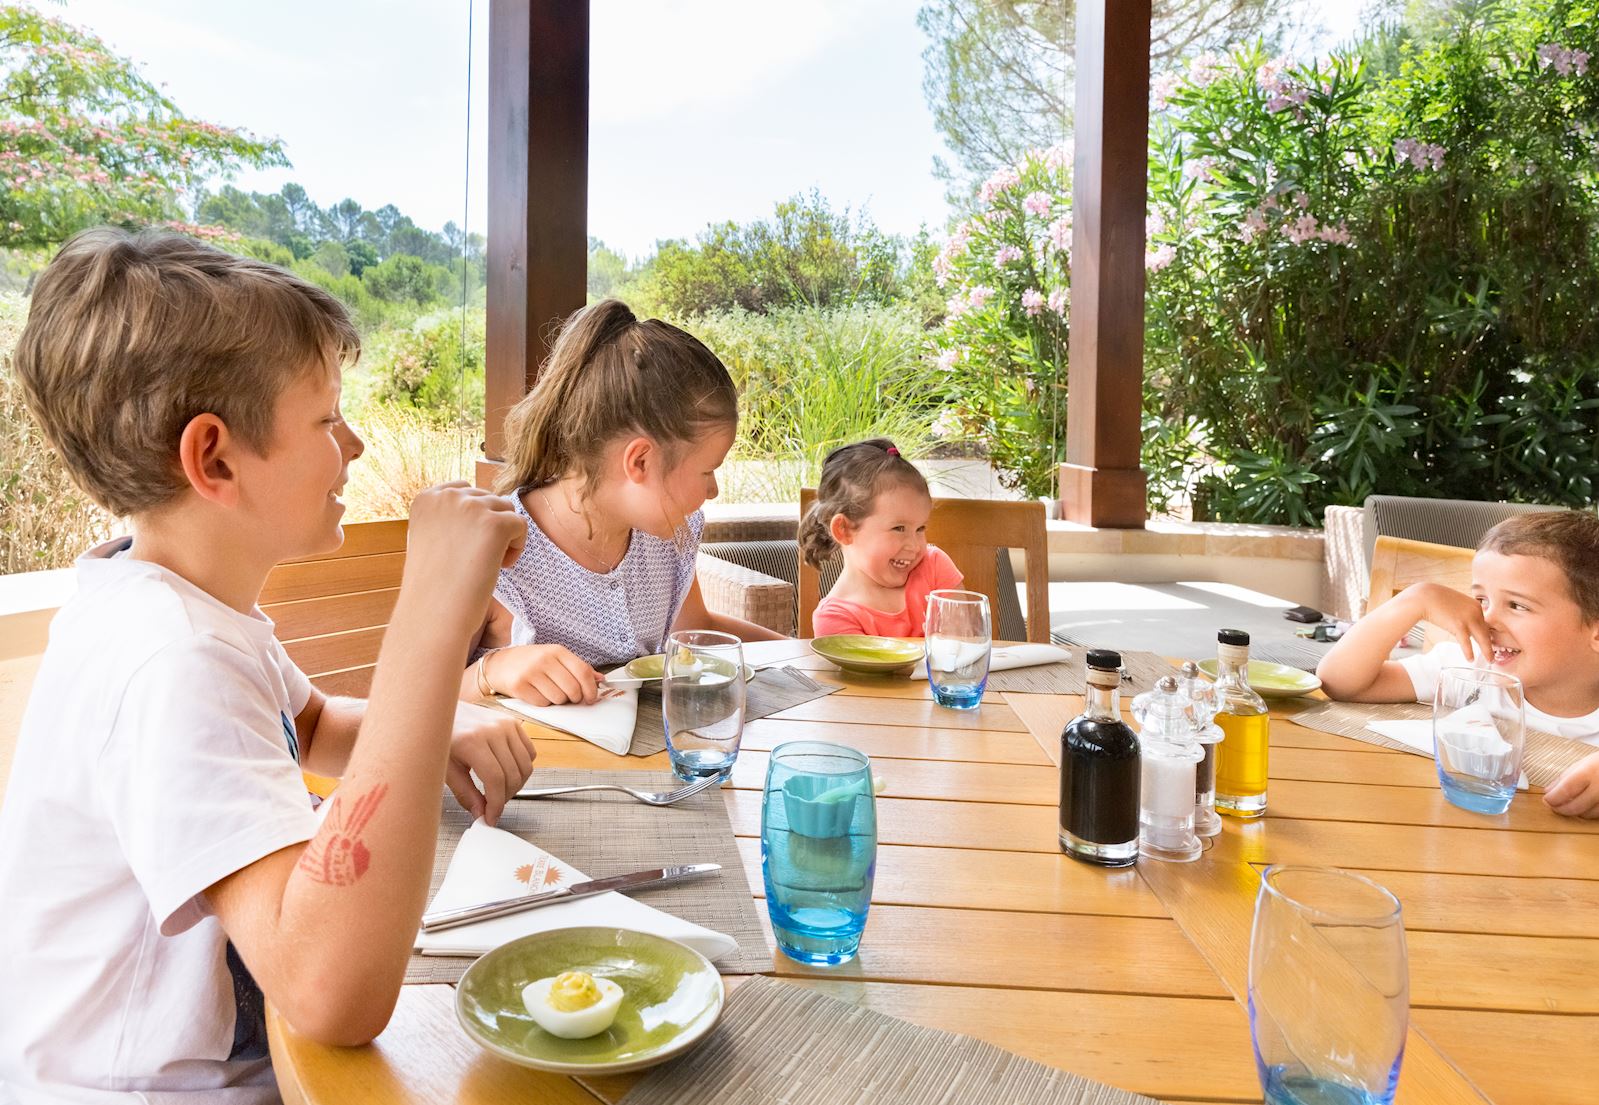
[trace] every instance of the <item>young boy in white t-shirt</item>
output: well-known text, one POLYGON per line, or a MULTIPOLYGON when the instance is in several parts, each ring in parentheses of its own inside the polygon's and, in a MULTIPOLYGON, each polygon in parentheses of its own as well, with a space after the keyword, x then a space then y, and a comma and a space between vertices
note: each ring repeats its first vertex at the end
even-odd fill
POLYGON ((23 722, 0 825, 0 1102, 276 1102, 264 1032, 263 994, 299 1032, 332 1044, 362 1044, 383 1029, 393 1008, 427 895, 443 784, 490 822, 531 771, 531 748, 513 719, 455 702, 459 674, 499 568, 516 560, 525 530, 505 500, 459 484, 431 489, 413 503, 404 576, 367 702, 325 698, 290 661, 255 603, 268 572, 278 561, 330 551, 342 542, 340 490, 363 444, 340 415, 340 368, 359 354, 358 337, 337 300, 287 272, 173 235, 96 230, 69 241, 38 280, 14 362, 31 411, 81 487, 130 524, 133 538, 98 548, 79 560, 79 593, 56 617, 23 722), (343 778, 319 826, 300 768, 343 778))
MULTIPOLYGON (((1518 677, 1523 687, 1527 727, 1599 746, 1599 517, 1580 511, 1552 511, 1517 515, 1496 525, 1483 539, 1473 560, 1472 594, 1467 595, 1437 583, 1411 585, 1363 617, 1322 660, 1316 672, 1333 699, 1362 702, 1431 702, 1443 667, 1487 665, 1518 677), (1420 655, 1395 662, 1388 658, 1395 644, 1422 620, 1435 625, 1454 638, 1420 655)), ((1576 763, 1543 795, 1546 802, 1559 814, 1599 818, 1599 756, 1598 752, 1576 763)))

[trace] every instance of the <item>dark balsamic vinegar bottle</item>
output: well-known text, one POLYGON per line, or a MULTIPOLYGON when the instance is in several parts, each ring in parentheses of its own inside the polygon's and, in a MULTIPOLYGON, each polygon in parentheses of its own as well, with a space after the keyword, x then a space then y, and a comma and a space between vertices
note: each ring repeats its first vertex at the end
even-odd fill
POLYGON ((1085 713, 1069 723, 1062 732, 1059 842, 1063 851, 1076 860, 1101 866, 1120 867, 1134 864, 1138 856, 1141 764, 1137 737, 1120 716, 1119 699, 1121 656, 1113 650, 1090 650, 1087 655, 1087 703, 1085 713))

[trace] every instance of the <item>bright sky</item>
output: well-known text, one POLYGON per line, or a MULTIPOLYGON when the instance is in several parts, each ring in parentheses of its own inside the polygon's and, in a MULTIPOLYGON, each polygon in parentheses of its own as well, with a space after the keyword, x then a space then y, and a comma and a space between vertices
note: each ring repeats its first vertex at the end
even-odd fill
MULTIPOLYGON (((931 176, 932 158, 943 150, 921 92, 923 37, 915 25, 915 0, 592 0, 590 232, 636 258, 662 237, 691 237, 711 221, 765 216, 778 199, 815 187, 838 208, 866 209, 884 230, 910 235, 924 222, 939 231, 945 219, 942 185, 931 176)), ((369 209, 391 202, 425 228, 464 222, 469 5, 473 19, 469 229, 484 230, 487 0, 277 0, 270 5, 191 0, 67 0, 42 9, 90 29, 141 64, 187 114, 284 140, 292 169, 242 172, 233 183, 248 190, 274 191, 293 179, 325 206, 350 195, 369 209)), ((1337 39, 1353 29, 1365 0, 1303 0, 1337 39)))

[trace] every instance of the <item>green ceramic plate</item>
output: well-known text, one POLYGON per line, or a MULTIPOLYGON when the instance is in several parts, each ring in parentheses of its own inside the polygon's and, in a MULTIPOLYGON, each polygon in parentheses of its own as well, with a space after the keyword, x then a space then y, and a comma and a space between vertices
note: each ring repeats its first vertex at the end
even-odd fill
MULTIPOLYGON (((625 665, 624 670, 629 677, 648 681, 663 679, 665 654, 652 654, 636 658, 625 665)), ((754 668, 747 664, 744 667, 745 682, 749 682, 757 674, 754 668)))
MULTIPOLYGON (((1251 687, 1264 698, 1284 698, 1297 697, 1313 692, 1321 687, 1321 681, 1313 674, 1291 666, 1258 660, 1250 660, 1248 670, 1248 677, 1251 687)), ((1198 666, 1205 675, 1214 681, 1217 671, 1217 660, 1211 659, 1200 662, 1198 666)))
POLYGON ((521 1065, 568 1074, 618 1073, 646 1068, 688 1050, 714 1027, 723 1008, 723 984, 714 966, 699 953, 675 941, 632 930, 603 927, 557 929, 517 939, 488 952, 468 969, 456 989, 456 1014, 465 1031, 489 1051, 521 1065), (586 1039, 561 1039, 537 1026, 524 1005, 521 991, 529 983, 573 969, 611 979, 625 991, 615 1022, 606 1032, 586 1039))
POLYGON ((817 654, 846 670, 864 672, 887 672, 908 669, 925 656, 925 646, 922 640, 851 634, 842 634, 817 638, 811 642, 811 648, 817 654))

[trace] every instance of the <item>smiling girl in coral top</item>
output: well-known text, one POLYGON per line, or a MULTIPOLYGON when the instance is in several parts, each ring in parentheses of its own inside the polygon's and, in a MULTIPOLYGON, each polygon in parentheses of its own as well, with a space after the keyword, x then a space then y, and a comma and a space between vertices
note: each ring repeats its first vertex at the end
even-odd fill
POLYGON ((927 598, 933 590, 960 587, 963 576, 945 552, 927 543, 926 529, 933 505, 926 480, 888 438, 879 438, 841 447, 830 453, 824 462, 818 496, 800 524, 799 545, 806 562, 819 568, 836 552, 842 554, 843 568, 840 578, 812 615, 816 636, 851 633, 899 637, 923 637, 927 598))

